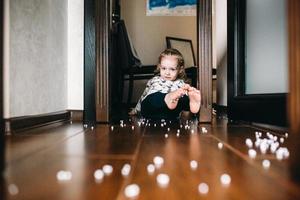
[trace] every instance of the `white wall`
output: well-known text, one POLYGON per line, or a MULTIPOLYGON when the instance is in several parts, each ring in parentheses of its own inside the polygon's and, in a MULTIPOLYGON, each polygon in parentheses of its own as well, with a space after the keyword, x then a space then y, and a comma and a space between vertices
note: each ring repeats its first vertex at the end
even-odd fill
POLYGON ((196 51, 196 16, 146 16, 146 0, 121 0, 121 16, 125 21, 126 27, 131 37, 133 43, 136 49, 139 56, 144 64, 156 64, 159 55, 166 47, 165 37, 168 36, 178 37, 188 39, 192 39, 194 48, 196 51))
POLYGON ((83 28, 84 14, 84 0, 69 0, 68 3, 68 109, 73 110, 83 110, 83 41, 84 41, 83 37, 83 33, 84 27, 83 28))
POLYGON ((33 115, 58 111, 66 109, 67 105, 67 0, 28 0, 24 1, 16 0, 10 0, 8 5, 9 13, 5 18, 9 17, 9 23, 7 33, 9 33, 9 42, 5 48, 5 51, 9 51, 9 55, 6 58, 5 72, 5 94, 4 117, 7 118, 20 116, 33 115))
POLYGON ((67 0, 7 0, 5 1, 4 56, 4 118, 8 118, 32 115, 44 114, 69 109, 83 110, 83 0, 70 0, 70 5, 67 0))
POLYGON ((217 82, 216 86, 217 88, 216 101, 217 105, 227 106, 227 0, 215 0, 215 39, 216 45, 215 43, 216 51, 217 73, 217 82))

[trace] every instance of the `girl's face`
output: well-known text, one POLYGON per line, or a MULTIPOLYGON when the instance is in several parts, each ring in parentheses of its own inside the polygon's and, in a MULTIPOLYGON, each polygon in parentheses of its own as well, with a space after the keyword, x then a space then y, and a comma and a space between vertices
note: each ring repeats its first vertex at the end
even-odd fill
POLYGON ((165 80, 168 80, 172 81, 176 80, 177 76, 179 72, 178 67, 177 69, 178 62, 176 56, 167 55, 167 56, 162 57, 161 61, 159 65, 160 71, 160 77, 165 80))

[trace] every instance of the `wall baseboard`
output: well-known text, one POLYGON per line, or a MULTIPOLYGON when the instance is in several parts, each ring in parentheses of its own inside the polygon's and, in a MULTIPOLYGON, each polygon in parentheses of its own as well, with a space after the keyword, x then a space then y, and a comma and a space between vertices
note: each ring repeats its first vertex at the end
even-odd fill
POLYGON ((60 111, 58 112, 50 113, 39 115, 26 116, 4 119, 5 121, 5 134, 8 135, 27 129, 34 128, 51 124, 70 120, 70 115, 71 117, 70 111, 60 111))
POLYGON ((83 110, 66 110, 70 112, 70 120, 73 121, 81 121, 82 123, 83 119, 83 110))

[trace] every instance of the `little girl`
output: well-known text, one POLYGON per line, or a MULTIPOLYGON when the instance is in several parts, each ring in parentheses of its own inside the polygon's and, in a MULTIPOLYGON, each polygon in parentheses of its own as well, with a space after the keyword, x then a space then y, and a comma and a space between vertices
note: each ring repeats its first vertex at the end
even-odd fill
POLYGON ((178 50, 169 48, 163 51, 160 55, 158 60, 157 71, 160 75, 154 77, 148 81, 146 88, 143 93, 136 106, 129 114, 134 115, 140 113, 143 117, 153 119, 179 119, 181 111, 185 110, 194 113, 198 113, 200 109, 201 100, 200 91, 195 88, 184 82, 185 76, 186 78, 184 67, 184 60, 182 54, 178 50))

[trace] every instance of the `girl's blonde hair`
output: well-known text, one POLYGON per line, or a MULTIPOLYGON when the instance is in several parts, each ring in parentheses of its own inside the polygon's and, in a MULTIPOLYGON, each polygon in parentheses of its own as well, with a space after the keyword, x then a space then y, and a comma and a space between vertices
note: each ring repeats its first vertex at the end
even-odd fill
POLYGON ((158 63, 157 68, 155 72, 158 73, 160 72, 160 65, 162 58, 164 58, 166 56, 175 56, 177 60, 177 70, 179 70, 179 72, 177 76, 178 79, 181 79, 186 80, 186 74, 184 68, 184 59, 181 53, 176 49, 172 48, 167 48, 169 49, 166 49, 162 52, 161 53, 158 59, 158 63))

